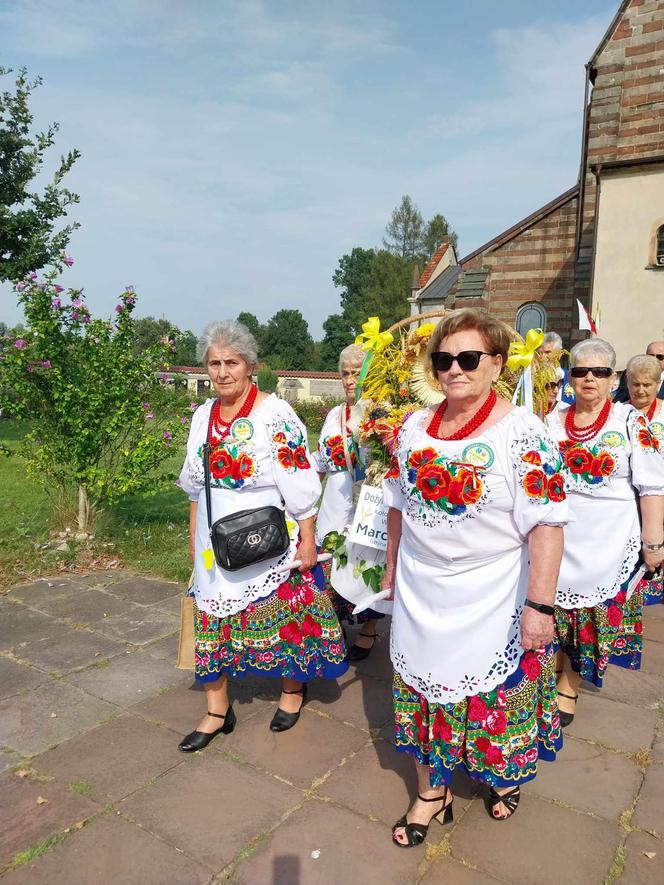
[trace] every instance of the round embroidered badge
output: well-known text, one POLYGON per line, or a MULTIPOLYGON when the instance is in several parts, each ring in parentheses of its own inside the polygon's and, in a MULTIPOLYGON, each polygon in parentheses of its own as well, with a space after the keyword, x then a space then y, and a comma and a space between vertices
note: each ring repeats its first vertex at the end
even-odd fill
POLYGON ((491 448, 487 445, 483 443, 475 443, 466 447, 462 453, 462 460, 474 466, 487 469, 493 464, 495 456, 491 448))
POLYGON ((617 431, 606 431, 600 438, 600 442, 608 446, 619 447, 626 444, 626 440, 624 435, 617 431))
POLYGON ((248 418, 238 418, 231 424, 230 433, 233 438, 239 442, 245 442, 252 438, 254 431, 253 423, 248 418))

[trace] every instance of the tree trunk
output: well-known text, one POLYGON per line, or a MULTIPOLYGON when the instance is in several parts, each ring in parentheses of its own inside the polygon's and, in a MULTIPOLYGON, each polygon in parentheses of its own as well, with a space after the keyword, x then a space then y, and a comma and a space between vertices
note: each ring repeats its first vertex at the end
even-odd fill
POLYGON ((89 500, 87 492, 84 486, 79 486, 78 521, 78 526, 79 532, 90 532, 92 527, 92 521, 94 509, 89 500))

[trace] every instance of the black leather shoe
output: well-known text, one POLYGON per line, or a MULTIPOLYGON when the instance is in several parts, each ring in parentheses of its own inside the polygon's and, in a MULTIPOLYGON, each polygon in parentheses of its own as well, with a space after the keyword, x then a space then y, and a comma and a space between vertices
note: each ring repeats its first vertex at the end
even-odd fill
POLYGON ((307 686, 305 682, 300 690, 290 691, 282 688, 282 692, 288 694, 298 694, 302 695, 302 702, 299 710, 294 713, 290 713, 278 708, 273 717, 270 724, 270 730, 273 732, 282 732, 290 729, 296 724, 300 717, 301 710, 306 700, 307 692, 307 686))
POLYGON ((178 749, 184 752, 195 752, 204 748, 219 734, 230 734, 234 730, 236 723, 236 718, 232 706, 229 706, 226 714, 218 714, 207 711, 207 715, 224 720, 224 724, 216 730, 210 733, 194 731, 185 737, 178 745, 178 749))
POLYGON ((368 658, 375 644, 376 638, 376 634, 366 634, 361 632, 357 635, 367 638, 371 638, 373 640, 371 646, 366 648, 353 644, 346 655, 349 662, 358 662, 368 658))
MULTIPOLYGON (((575 714, 566 712, 559 709, 559 719, 560 717, 561 728, 565 728, 573 722, 575 714)), ((558 695, 575 702, 575 705, 579 695, 570 695, 559 691, 558 695)))

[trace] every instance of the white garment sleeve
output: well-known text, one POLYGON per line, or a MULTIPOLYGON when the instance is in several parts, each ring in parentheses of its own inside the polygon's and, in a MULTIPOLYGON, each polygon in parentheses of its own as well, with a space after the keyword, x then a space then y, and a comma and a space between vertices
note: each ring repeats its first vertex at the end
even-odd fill
POLYGON ((513 517, 521 536, 526 537, 532 529, 538 525, 564 526, 570 519, 562 469, 562 460, 558 448, 541 420, 532 414, 526 412, 515 422, 513 434, 508 439, 508 459, 507 482, 511 488, 514 504, 513 517))
POLYGON ((306 429, 288 403, 279 400, 277 406, 267 422, 268 442, 275 480, 289 513, 297 520, 303 520, 315 515, 318 509, 317 504, 321 494, 321 484, 308 446, 306 429))
POLYGON ((664 495, 664 451, 661 444, 652 431, 645 416, 633 408, 627 417, 627 428, 631 446, 630 459, 633 485, 641 496, 649 496, 664 495))
POLYGON ((198 502, 200 493, 204 488, 204 477, 202 463, 198 454, 200 449, 205 444, 210 413, 214 400, 210 399, 200 406, 192 416, 185 458, 177 484, 188 496, 190 501, 198 502))
POLYGON ((399 432, 388 472, 382 483, 383 501, 386 506, 400 510, 403 510, 406 502, 406 497, 403 485, 401 479, 401 473, 403 458, 403 445, 405 433, 404 426, 399 432))

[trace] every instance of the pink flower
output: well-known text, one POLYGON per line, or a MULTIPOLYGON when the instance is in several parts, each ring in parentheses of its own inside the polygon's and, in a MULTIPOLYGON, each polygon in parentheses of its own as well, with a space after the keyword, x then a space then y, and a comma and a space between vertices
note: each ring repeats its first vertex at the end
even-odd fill
POLYGON ((468 703, 468 718, 472 721, 476 721, 483 722, 487 715, 488 709, 486 704, 477 696, 472 696, 468 703))
POLYGON ((527 761, 532 762, 536 761, 538 757, 538 752, 536 748, 532 747, 526 750, 525 754, 527 761))
POLYGON ((20 281, 16 286, 17 291, 22 291, 26 288, 27 284, 25 281, 20 281))
POLYGON ((56 310, 61 308, 62 304, 61 303, 61 299, 57 298, 52 298, 51 301, 51 307, 56 310))
POLYGON ((64 255, 63 260, 65 264, 69 267, 70 267, 74 264, 73 258, 67 255, 64 255))
POLYGON ((27 372, 32 373, 34 372, 34 366, 30 365, 28 366, 27 367, 27 372))
POLYGON ((194 412, 197 410, 198 406, 199 405, 195 402, 190 402, 189 406, 191 411, 194 412))
POLYGON ((37 273, 33 271, 28 274, 28 278, 32 281, 35 281, 37 278, 37 273))
POLYGON ((153 420, 155 416, 153 412, 150 412, 145 415, 146 420, 153 420))
POLYGON ((42 362, 42 366, 44 369, 48 369, 52 368, 52 365, 50 360, 43 360, 42 362))
POLYGON ((73 321, 77 321, 79 318, 79 314, 77 311, 73 311, 71 315, 71 317, 73 321))
POLYGON ((173 438, 173 434, 169 431, 164 431, 163 434, 163 439, 167 440, 171 440, 173 438))
POLYGON ((58 294, 64 291, 64 288, 61 286, 56 284, 54 287, 55 292, 58 294))
POLYGON ((124 308, 123 305, 118 304, 118 305, 115 306, 115 312, 119 314, 120 313, 122 312, 124 308))
POLYGON ((189 418, 186 416, 182 416, 181 418, 181 422, 183 425, 187 425, 189 422, 189 418))
MULTIPOLYGON (((77 298, 72 299, 72 306, 78 308, 83 306, 83 303, 81 299, 77 297, 77 298)), ((61 287, 58 291, 62 291, 61 287)))
POLYGON ((492 735, 499 735, 505 733, 507 726, 506 714, 501 710, 489 710, 486 719, 487 731, 492 735))
POLYGON ((143 402, 142 404, 142 408, 145 410, 149 410, 150 408, 150 403, 146 402, 143 402))
POLYGON ((15 342, 15 347, 20 350, 22 350, 26 347, 26 343, 24 339, 18 338, 15 342))
POLYGON ((85 314, 83 314, 80 318, 80 322, 84 324, 86 324, 90 323, 90 319, 89 315, 85 314))
POLYGON ((541 665, 536 655, 532 652, 525 652, 520 663, 520 667, 530 681, 535 681, 539 676, 541 672, 541 665))
POLYGON ((517 766, 521 768, 525 767, 527 761, 525 755, 521 753, 515 754, 514 760, 517 766))

